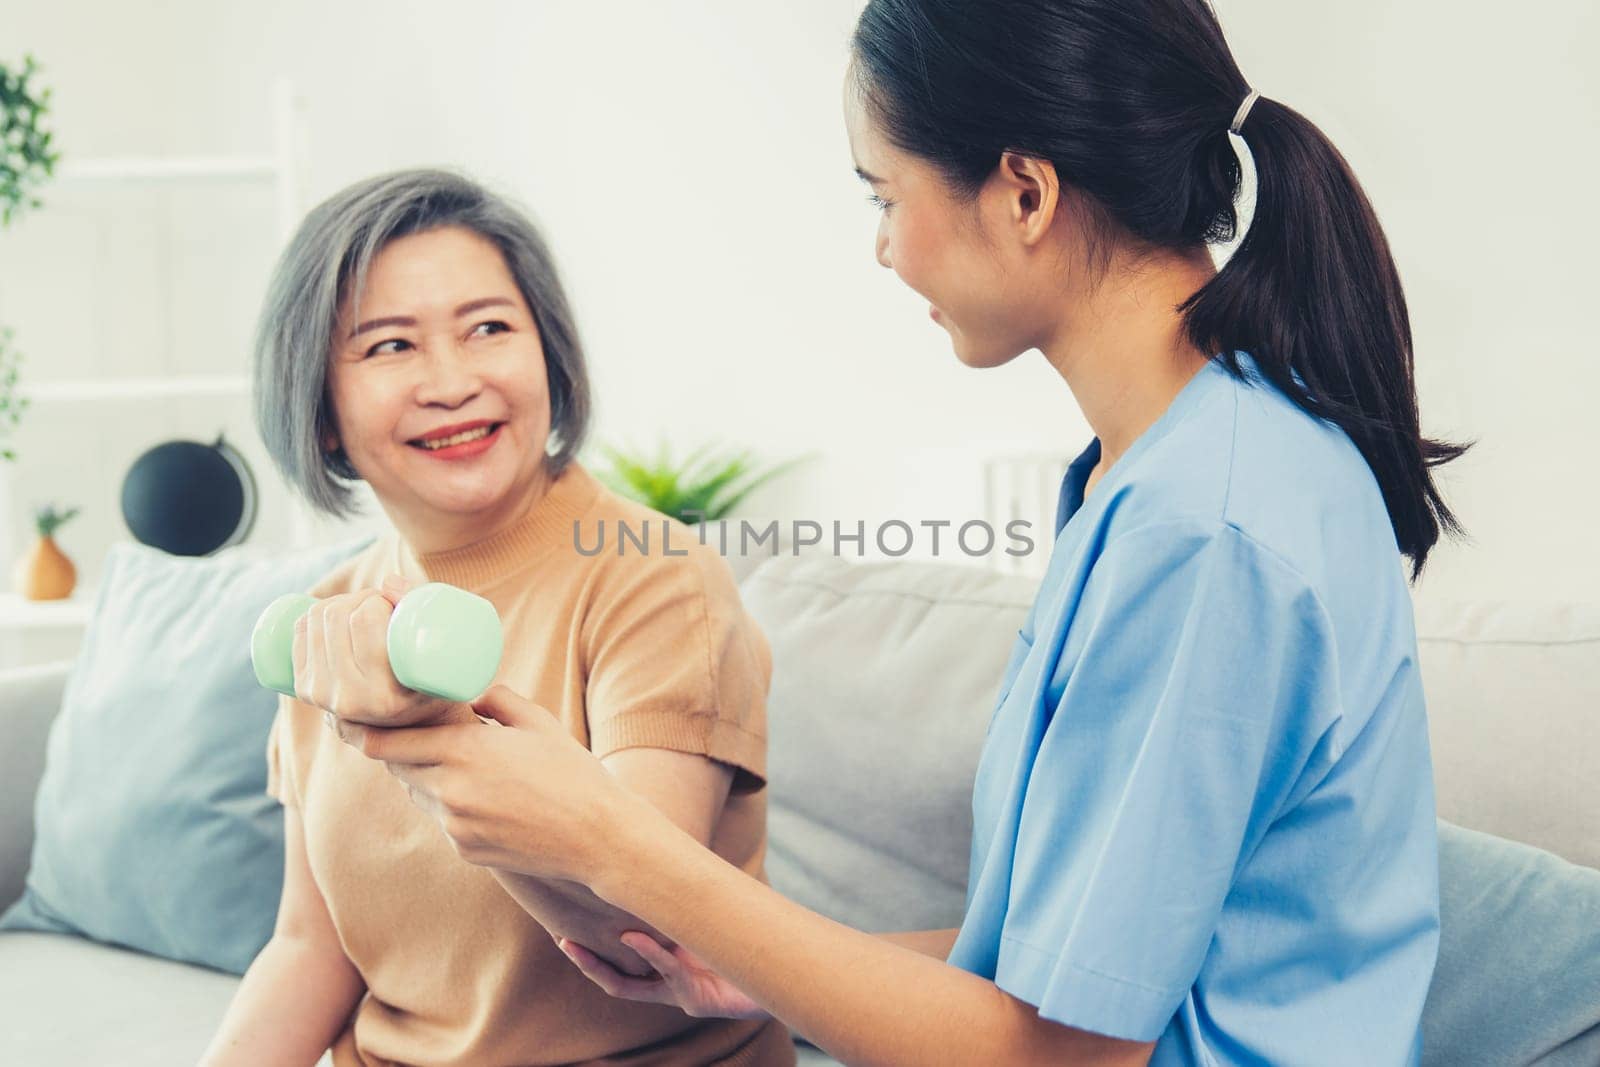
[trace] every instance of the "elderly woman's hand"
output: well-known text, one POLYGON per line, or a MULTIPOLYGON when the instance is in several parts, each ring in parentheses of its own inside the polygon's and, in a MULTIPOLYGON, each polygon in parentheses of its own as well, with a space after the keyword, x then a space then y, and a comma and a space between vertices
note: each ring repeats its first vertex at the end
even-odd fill
POLYGON ((397 681, 390 667, 387 650, 387 632, 391 614, 410 585, 402 578, 389 578, 381 590, 368 589, 327 598, 316 603, 297 621, 292 647, 296 697, 348 722, 386 726, 406 726, 427 722, 462 721, 473 719, 466 705, 409 690, 397 681))
POLYGON ((485 721, 411 728, 362 727, 341 719, 335 724, 340 737, 372 759, 380 760, 405 784, 414 803, 437 819, 461 856, 472 864, 543 878, 565 879, 594 887, 610 857, 610 847, 622 826, 670 833, 676 827, 651 804, 622 786, 552 713, 498 684, 469 707, 485 721))

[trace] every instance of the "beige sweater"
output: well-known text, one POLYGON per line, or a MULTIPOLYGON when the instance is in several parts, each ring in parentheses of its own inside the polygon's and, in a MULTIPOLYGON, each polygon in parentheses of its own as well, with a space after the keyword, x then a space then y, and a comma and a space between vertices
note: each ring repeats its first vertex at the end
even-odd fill
MULTIPOLYGON (((283 697, 269 744, 269 793, 301 811, 310 866, 348 955, 369 988, 333 1049, 335 1064, 343 1065, 790 1065, 795 1054, 780 1023, 692 1019, 672 1008, 612 999, 583 976, 488 871, 462 861, 433 819, 413 806, 398 779, 331 735, 319 710, 283 697)), ((387 572, 455 584, 492 600, 502 619, 506 648, 496 680, 552 711, 599 757, 628 747, 654 747, 707 755, 736 768, 734 789, 712 838, 715 852, 761 878, 765 841, 765 702, 771 662, 765 638, 743 610, 727 563, 684 526, 673 524, 670 556, 661 551, 662 517, 615 495, 573 463, 520 525, 471 546, 418 558, 393 534, 342 565, 311 590, 320 597, 378 586, 387 572), (650 524, 649 554, 617 539, 619 520, 635 532, 650 524), (593 549, 604 520, 604 552, 584 556, 593 549)))

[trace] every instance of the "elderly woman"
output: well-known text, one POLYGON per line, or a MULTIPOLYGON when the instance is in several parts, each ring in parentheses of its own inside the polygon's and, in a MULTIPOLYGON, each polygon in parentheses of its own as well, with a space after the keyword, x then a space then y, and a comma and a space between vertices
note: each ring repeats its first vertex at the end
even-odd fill
MULTIPOLYGON (((490 599, 504 621, 505 653, 496 681, 550 712, 624 786, 749 876, 761 878, 765 835, 764 702, 771 665, 765 640, 741 608, 728 566, 681 528, 670 552, 580 553, 579 531, 660 519, 607 491, 575 459, 590 416, 589 386, 576 329, 548 250, 525 216, 469 180, 439 171, 405 171, 356 184, 313 210, 275 270, 255 351, 260 432, 280 469, 316 508, 337 517, 351 510, 349 481, 368 482, 394 529, 320 582, 295 645, 297 699, 283 699, 269 745, 269 791, 286 806, 286 874, 275 934, 248 972, 206 1058, 207 1064, 310 1064, 331 1046, 334 1064, 792 1064, 787 1030, 773 1022, 693 1019, 675 1008, 616 1001, 592 985, 555 946, 559 937, 603 947, 640 924, 576 885, 473 866, 384 765, 339 742, 324 717, 386 726, 478 721, 471 708, 411 693, 351 650, 381 646, 388 616, 409 582, 446 581, 490 599)), ((637 975, 650 968, 620 945, 610 962, 637 975)))

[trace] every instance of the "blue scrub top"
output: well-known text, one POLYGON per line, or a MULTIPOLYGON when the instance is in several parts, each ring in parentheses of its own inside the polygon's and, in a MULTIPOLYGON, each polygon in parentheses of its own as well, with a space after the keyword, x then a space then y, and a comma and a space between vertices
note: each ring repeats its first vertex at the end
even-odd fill
POLYGON ((1098 441, 1069 470, 1049 569, 1013 651, 977 771, 967 913, 949 960, 1037 1007, 1044 1018, 1120 1038, 1157 1041, 1152 1065, 1417 1064, 1420 1053, 1420 1017, 1435 961, 1438 935, 1437 843, 1431 766, 1407 576, 1376 479, 1346 434, 1300 411, 1239 353, 1240 379, 1211 361, 1083 499, 1083 482, 1099 457, 1098 441))

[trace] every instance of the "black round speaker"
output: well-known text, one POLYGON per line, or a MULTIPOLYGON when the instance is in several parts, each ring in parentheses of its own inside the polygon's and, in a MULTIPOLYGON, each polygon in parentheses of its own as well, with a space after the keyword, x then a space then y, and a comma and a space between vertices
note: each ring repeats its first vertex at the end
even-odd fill
POLYGON ((175 555, 203 556, 245 540, 255 518, 256 494, 253 477, 242 456, 220 436, 213 445, 181 440, 159 444, 139 456, 125 476, 121 496, 122 514, 131 533, 140 542, 175 555))

